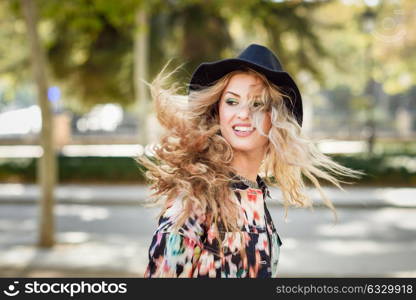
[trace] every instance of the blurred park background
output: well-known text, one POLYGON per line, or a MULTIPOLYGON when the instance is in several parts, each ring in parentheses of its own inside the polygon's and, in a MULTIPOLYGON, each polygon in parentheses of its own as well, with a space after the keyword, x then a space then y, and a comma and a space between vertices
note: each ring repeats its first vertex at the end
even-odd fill
POLYGON ((145 205, 150 193, 141 168, 133 159, 156 141, 162 131, 157 122, 145 82, 150 82, 169 60, 171 68, 182 65, 174 80, 183 83, 183 93, 194 68, 202 62, 234 56, 250 43, 261 43, 273 49, 300 86, 304 101, 304 132, 315 140, 321 150, 346 166, 364 171, 365 175, 353 185, 345 185, 345 193, 326 186, 328 194, 338 209, 339 221, 334 225, 332 213, 320 205, 319 196, 311 189, 311 196, 318 202, 315 211, 292 209, 286 222, 277 190, 271 191, 275 202, 269 204, 283 243, 280 266, 281 276, 416 276, 416 76, 416 2, 412 0, 342 0, 336 1, 220 0, 125 0, 121 1, 99 0, 2 0, 0 4, 0 276, 141 276, 147 264, 147 253, 159 208, 145 205))

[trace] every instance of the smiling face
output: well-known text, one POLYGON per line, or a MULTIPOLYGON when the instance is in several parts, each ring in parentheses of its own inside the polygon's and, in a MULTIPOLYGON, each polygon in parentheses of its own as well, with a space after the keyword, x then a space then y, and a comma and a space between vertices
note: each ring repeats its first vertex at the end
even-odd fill
MULTIPOLYGON (((255 126, 252 119, 252 113, 250 109, 250 100, 260 95, 264 84, 260 78, 248 73, 237 73, 231 77, 222 94, 219 104, 219 119, 222 135, 230 144, 236 153, 243 152, 252 155, 259 155, 263 157, 265 149, 268 143, 268 138, 261 135, 255 126)), ((271 127, 270 113, 265 112, 263 123, 263 132, 267 134, 271 127)), ((261 105, 261 103, 254 102, 254 106, 261 105)))

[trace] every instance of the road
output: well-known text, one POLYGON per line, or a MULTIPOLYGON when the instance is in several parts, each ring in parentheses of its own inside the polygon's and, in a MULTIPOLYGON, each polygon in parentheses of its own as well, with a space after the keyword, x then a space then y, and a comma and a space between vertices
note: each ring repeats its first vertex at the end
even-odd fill
MULTIPOLYGON (((37 207, 32 204, 0 204, 0 276, 141 276, 146 266, 148 248, 153 231, 156 225, 156 218, 159 208, 147 208, 136 205, 110 205, 60 204, 56 206, 57 246, 51 250, 41 250, 36 247, 37 207)), ((279 265, 280 277, 308 276, 313 277, 371 277, 375 276, 416 277, 416 227, 415 208, 373 207, 359 209, 355 208, 338 208, 339 219, 337 225, 330 210, 317 207, 314 211, 302 209, 291 209, 285 222, 283 209, 279 206, 273 206, 269 209, 283 242, 279 265)))

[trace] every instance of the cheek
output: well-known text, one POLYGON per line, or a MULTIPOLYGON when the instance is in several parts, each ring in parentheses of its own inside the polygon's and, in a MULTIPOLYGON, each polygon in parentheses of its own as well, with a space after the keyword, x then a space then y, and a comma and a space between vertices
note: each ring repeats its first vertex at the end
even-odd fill
POLYGON ((271 114, 272 113, 268 112, 265 117, 263 123, 263 131, 266 133, 268 133, 272 126, 271 119, 271 114))
POLYGON ((223 105, 220 102, 218 111, 219 121, 221 125, 224 119, 223 105))
POLYGON ((219 106, 219 119, 220 125, 224 125, 227 124, 230 118, 230 113, 227 109, 225 105, 221 102, 219 106))

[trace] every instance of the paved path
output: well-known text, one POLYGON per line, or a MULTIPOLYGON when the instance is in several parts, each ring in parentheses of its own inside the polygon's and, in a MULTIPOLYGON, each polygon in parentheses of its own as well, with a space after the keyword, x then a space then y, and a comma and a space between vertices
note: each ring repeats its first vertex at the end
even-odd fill
MULTIPOLYGON (((56 198, 58 203, 84 204, 131 205, 144 204, 149 198, 151 192, 147 186, 141 185, 68 185, 59 185, 56 190, 56 198)), ((326 194, 334 203, 338 207, 374 208, 377 207, 416 207, 416 187, 410 188, 372 188, 346 187, 344 192, 334 188, 325 188, 326 194)), ((40 191, 38 185, 8 184, 0 184, 0 204, 32 204, 38 201, 40 196, 40 191)), ((316 190, 310 190, 309 193, 316 204, 322 204, 320 196, 316 190)), ((271 189, 272 198, 278 200, 269 204, 277 204, 280 197, 280 192, 276 189, 271 189)))
MULTIPOLYGON (((35 205, 39 200, 40 191, 37 185, 0 184, 0 276, 77 276, 142 276, 147 262, 147 250, 156 222, 155 217, 160 209, 142 207, 151 194, 147 186, 135 185, 59 185, 56 191, 57 246, 50 250, 41 250, 36 247, 37 209, 35 205)), ((342 192, 332 188, 326 188, 326 193, 339 210, 339 223, 334 226, 331 211, 317 207, 313 212, 306 210, 290 210, 287 222, 284 222, 283 211, 278 201, 280 196, 278 190, 271 191, 274 202, 270 203, 274 219, 284 243, 282 250, 280 268, 282 276, 416 276, 416 266, 411 263, 416 252, 415 237, 416 188, 355 188, 342 192)), ((311 197, 319 204, 319 194, 310 190, 311 197)))
MULTIPOLYGON (((37 207, 33 204, 1 202, 0 207, 0 276, 142 276, 147 263, 147 253, 152 233, 156 225, 156 218, 159 208, 146 208, 140 205, 113 205, 114 199, 111 205, 92 203, 59 203, 56 207, 57 246, 50 250, 41 250, 35 247, 37 236, 37 207)), ((283 242, 279 266, 280 276, 284 277, 309 276, 313 277, 332 276, 403 276, 416 277, 416 262, 414 258, 416 251, 416 209, 391 206, 358 208, 355 206, 338 208, 339 220, 335 225, 331 210, 318 208, 314 210, 291 209, 285 223, 283 209, 279 206, 272 206, 271 213, 283 242)))

